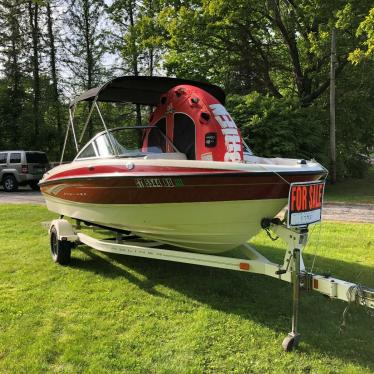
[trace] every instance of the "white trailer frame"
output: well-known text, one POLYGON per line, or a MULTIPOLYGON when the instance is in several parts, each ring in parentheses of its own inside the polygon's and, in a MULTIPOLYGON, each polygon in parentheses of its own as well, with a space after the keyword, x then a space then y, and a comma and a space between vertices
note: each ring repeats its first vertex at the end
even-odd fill
POLYGON ((338 299, 351 303, 356 303, 374 309, 374 289, 328 276, 323 276, 306 271, 303 260, 302 253, 308 238, 308 228, 287 228, 287 225, 278 219, 264 220, 262 224, 264 229, 270 230, 287 243, 288 247, 282 265, 271 262, 254 248, 246 243, 230 252, 225 256, 194 253, 178 249, 164 249, 162 242, 148 241, 116 232, 116 239, 97 239, 79 231, 81 227, 80 221, 74 226, 62 217, 48 223, 51 242, 51 250, 53 259, 57 262, 63 263, 58 259, 56 251, 59 247, 61 251, 68 251, 68 259, 70 259, 70 249, 80 244, 84 244, 99 251, 104 252, 198 265, 244 272, 261 274, 292 283, 293 287, 293 303, 292 330, 282 342, 283 350, 290 351, 298 345, 300 337, 298 330, 298 322, 300 289, 319 292, 333 299, 338 299))

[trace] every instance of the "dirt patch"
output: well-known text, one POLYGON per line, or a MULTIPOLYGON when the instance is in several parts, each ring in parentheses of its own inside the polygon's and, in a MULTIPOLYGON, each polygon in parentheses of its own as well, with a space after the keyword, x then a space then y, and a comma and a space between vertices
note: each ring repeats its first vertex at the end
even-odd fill
POLYGON ((324 220, 340 221, 351 222, 374 223, 374 204, 362 204, 354 203, 356 204, 342 203, 325 203, 323 207, 323 211, 322 216, 324 220))

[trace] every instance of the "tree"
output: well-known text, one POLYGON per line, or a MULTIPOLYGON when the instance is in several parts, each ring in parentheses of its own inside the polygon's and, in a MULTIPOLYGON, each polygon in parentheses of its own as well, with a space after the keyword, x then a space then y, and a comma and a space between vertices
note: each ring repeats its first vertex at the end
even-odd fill
MULTIPOLYGON (((111 36, 113 38, 112 51, 119 51, 122 61, 121 69, 123 73, 136 76, 145 74, 146 75, 152 76, 159 62, 162 39, 161 35, 162 29, 158 24, 157 19, 157 15, 161 8, 160 0, 145 0, 141 1, 129 0, 115 0, 107 10, 109 17, 115 26, 111 36)), ((141 125, 141 113, 140 106, 136 104, 136 124, 141 125)))
POLYGON ((60 100, 59 87, 59 79, 57 67, 57 53, 55 40, 54 21, 52 4, 49 0, 46 4, 47 21, 48 37, 49 57, 50 67, 50 72, 52 80, 52 97, 57 127, 57 137, 59 140, 59 150, 61 153, 63 144, 62 129, 61 106, 60 100))
MULTIPOLYGON (((106 9, 112 21, 118 30, 112 34, 115 40, 112 46, 115 50, 119 50, 124 64, 122 68, 125 72, 130 72, 131 75, 138 76, 139 74, 139 52, 137 36, 135 26, 138 9, 136 0, 115 0, 110 7, 106 9)), ((137 125, 141 125, 141 121, 142 123, 140 104, 135 104, 136 116, 136 121, 137 125)))
POLYGON ((0 140, 8 146, 16 148, 20 145, 20 141, 22 124, 20 120, 22 115, 24 103, 26 99, 26 95, 23 83, 23 69, 25 57, 24 52, 25 41, 24 36, 21 31, 23 24, 25 10, 24 3, 20 0, 0 0, 0 40, 1 49, 0 60, 3 67, 3 72, 6 72, 3 87, 3 104, 1 107, 1 119, 3 122, 4 133, 8 136, 2 136, 0 140))
POLYGON ((39 23, 39 7, 38 3, 30 0, 28 2, 28 7, 29 25, 30 29, 32 50, 31 59, 31 63, 33 79, 32 81, 33 89, 33 115, 35 144, 38 144, 39 140, 39 135, 41 123, 42 119, 40 111, 40 102, 41 98, 40 83, 40 45, 39 38, 40 34, 39 23))
MULTIPOLYGON (((103 56, 106 50, 105 40, 105 36, 101 26, 103 20, 104 4, 103 0, 67 0, 68 10, 65 17, 66 23, 68 27, 63 43, 65 57, 63 60, 67 69, 70 71, 69 81, 69 85, 73 87, 76 93, 92 88, 105 81, 105 73, 102 61, 103 56)), ((91 138, 93 134, 93 125, 91 120, 88 126, 88 134, 91 138)))
MULTIPOLYGON (((167 1, 166 6, 159 16, 167 34, 165 42, 167 47, 165 58, 165 66, 169 73, 199 79, 208 79, 225 86, 229 92, 246 93, 254 90, 277 97, 288 96, 297 96, 301 105, 307 106, 324 94, 329 85, 329 68, 330 32, 332 27, 343 15, 344 5, 338 1, 328 2, 321 0, 305 0, 296 2, 292 0, 271 0, 263 1, 253 0, 209 1, 191 1, 175 6, 173 1, 167 1)), ((355 23, 340 25, 339 36, 345 42, 339 43, 338 59, 336 72, 338 76, 346 65, 349 51, 357 41, 354 35, 355 23)), ((368 3, 356 0, 348 1, 354 10, 353 18, 357 22, 358 14, 368 9, 368 3)))

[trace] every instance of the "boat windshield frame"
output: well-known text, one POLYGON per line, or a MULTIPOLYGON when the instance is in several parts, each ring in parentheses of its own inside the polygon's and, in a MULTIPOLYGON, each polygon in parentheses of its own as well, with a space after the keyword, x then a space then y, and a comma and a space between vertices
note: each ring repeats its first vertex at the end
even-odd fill
POLYGON ((242 138, 243 152, 248 154, 248 156, 254 156, 254 154, 252 150, 245 141, 244 138, 242 138))
MULTIPOLYGON (((60 161, 61 165, 64 161, 64 156, 69 135, 69 133, 71 130, 73 139, 76 152, 76 155, 73 160, 77 160, 82 151, 84 150, 93 139, 93 138, 88 142, 82 146, 82 141, 87 129, 94 111, 96 109, 98 115, 103 126, 104 130, 97 134, 96 134, 94 138, 100 134, 105 133, 109 133, 110 131, 114 131, 123 127, 128 128, 134 127, 137 128, 141 128, 154 127, 150 126, 125 126, 113 128, 108 128, 102 114, 98 104, 98 97, 94 97, 96 98, 91 102, 91 106, 83 128, 80 134, 79 139, 75 126, 74 121, 77 103, 69 108, 69 118, 62 151, 60 161)), ((173 148, 176 152, 180 153, 170 139, 164 134, 160 131, 163 136, 166 137, 166 141, 171 143, 173 148)), ((109 157, 119 157, 119 155, 114 151, 114 155, 109 157)), ((113 144, 111 144, 112 151, 116 149, 113 144)), ((87 157, 86 159, 92 159, 97 157, 87 157)), ((110 136, 108 140, 112 143, 110 136)), ((82 160, 83 158, 78 159, 82 160)))
MULTIPOLYGON (((169 138, 156 126, 122 126, 102 131, 98 133, 85 144, 79 151, 73 161, 81 161, 91 159, 118 158, 131 158, 144 157, 149 154, 153 154, 153 152, 144 152, 140 151, 137 155, 136 153, 125 155, 127 154, 118 154, 118 147, 113 142, 113 138, 116 140, 115 136, 112 137, 108 135, 116 131, 126 130, 134 130, 138 131, 143 130, 156 130, 161 136, 165 141, 165 142, 171 146, 175 153, 181 153, 169 138), (98 154, 97 146, 95 144, 96 139, 104 135, 107 135, 112 154, 105 156, 98 154), (79 157, 90 145, 93 145, 94 150, 96 154, 91 157, 79 157)), ((162 153, 167 153, 165 152, 159 152, 162 153)))

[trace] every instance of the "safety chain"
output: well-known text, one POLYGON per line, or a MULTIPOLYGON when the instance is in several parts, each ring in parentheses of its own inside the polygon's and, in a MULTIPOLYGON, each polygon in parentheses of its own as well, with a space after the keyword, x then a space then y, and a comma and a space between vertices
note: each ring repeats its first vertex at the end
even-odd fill
POLYGON ((264 229, 268 236, 272 241, 275 241, 279 239, 279 236, 277 236, 273 237, 269 229, 268 228, 264 228, 264 229))
MULTIPOLYGON (((345 308, 342 314, 342 321, 339 330, 341 334, 345 329, 347 324, 346 325, 346 320, 349 309, 352 303, 359 304, 357 305, 367 306, 366 298, 365 297, 364 293, 364 289, 361 284, 355 284, 357 285, 352 285, 348 290, 347 292, 348 304, 345 308)), ((366 309, 368 314, 373 317, 374 316, 374 312, 368 308, 369 309, 366 309)))

